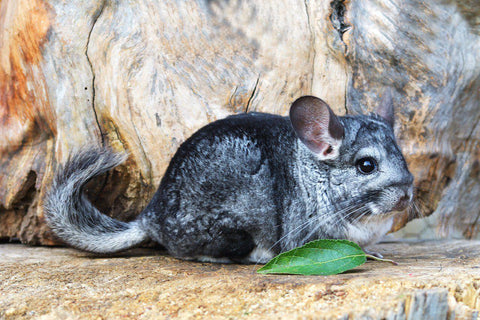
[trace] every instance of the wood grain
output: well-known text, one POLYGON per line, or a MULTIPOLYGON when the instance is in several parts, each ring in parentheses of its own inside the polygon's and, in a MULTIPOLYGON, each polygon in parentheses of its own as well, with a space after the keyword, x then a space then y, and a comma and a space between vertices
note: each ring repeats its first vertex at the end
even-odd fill
MULTIPOLYGON (((41 205, 56 166, 76 149, 86 144, 108 144, 131 155, 125 164, 92 182, 87 190, 94 203, 104 212, 125 220, 133 218, 150 200, 172 156, 182 141, 205 124, 233 113, 260 111, 286 115, 291 102, 302 95, 311 94, 321 97, 339 114, 365 113, 375 109, 386 87, 392 87, 397 108, 396 133, 416 181, 418 205, 429 220, 430 235, 479 237, 480 173, 480 104, 480 45, 479 8, 470 1, 369 0, 339 1, 206 1, 69 1, 1 0, 0 5, 0 131, 0 238, 19 238, 25 243, 54 244, 43 221, 41 205)), ((411 217, 406 214, 398 219, 395 230, 404 226, 411 217)))
POLYGON ((28 319, 39 317, 43 319, 96 319, 100 318, 151 319, 317 319, 460 320, 477 320, 480 310, 480 241, 451 240, 442 241, 382 243, 374 249, 398 262, 397 266, 385 262, 370 261, 344 274, 325 276, 262 275, 255 272, 260 266, 248 265, 227 265, 181 261, 153 250, 137 249, 107 257, 94 256, 68 248, 28 247, 10 244, 0 244, 0 289, 2 293, 0 300, 0 317, 7 319, 28 319))

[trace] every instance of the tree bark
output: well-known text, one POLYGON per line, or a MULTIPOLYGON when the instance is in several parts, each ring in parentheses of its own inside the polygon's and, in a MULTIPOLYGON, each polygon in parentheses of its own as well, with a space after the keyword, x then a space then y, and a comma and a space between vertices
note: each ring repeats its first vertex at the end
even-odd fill
MULTIPOLYGON (((423 214, 430 215, 430 227, 446 236, 478 237, 480 197, 480 59, 480 9, 473 0, 443 1, 394 0, 340 1, 206 1, 79 1, 1 0, 0 5, 0 160, 0 238, 17 238, 26 243, 55 244, 43 220, 42 201, 57 165, 76 149, 87 144, 108 145, 131 154, 126 163, 92 182, 88 191, 93 202, 104 212, 123 220, 131 219, 145 207, 156 189, 170 159, 182 141, 205 124, 233 113, 260 111, 286 115, 291 102, 302 95, 313 94, 327 101, 337 113, 365 113, 374 109, 386 87, 392 87, 397 110, 396 134, 416 182, 416 198, 423 214)), ((411 217, 406 214, 395 224, 395 230, 402 228, 411 217)))

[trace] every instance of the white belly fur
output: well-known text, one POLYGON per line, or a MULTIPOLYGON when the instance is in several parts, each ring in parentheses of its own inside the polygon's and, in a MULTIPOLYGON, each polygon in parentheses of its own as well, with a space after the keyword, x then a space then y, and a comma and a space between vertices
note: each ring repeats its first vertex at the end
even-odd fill
POLYGON ((392 216, 391 218, 383 220, 376 221, 372 220, 365 224, 360 223, 355 225, 351 224, 347 226, 347 230, 348 240, 352 241, 358 244, 362 247, 365 247, 377 243, 391 228, 393 224, 394 217, 392 216))

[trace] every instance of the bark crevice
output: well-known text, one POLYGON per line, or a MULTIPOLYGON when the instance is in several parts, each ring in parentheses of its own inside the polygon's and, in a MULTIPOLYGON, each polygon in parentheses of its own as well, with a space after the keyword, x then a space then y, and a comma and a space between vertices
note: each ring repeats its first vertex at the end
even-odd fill
POLYGON ((347 23, 345 18, 346 14, 346 8, 344 0, 335 0, 330 3, 331 9, 330 21, 331 21, 333 28, 338 32, 339 38, 343 44, 345 53, 346 53, 348 48, 346 43, 344 42, 343 37, 344 33, 350 29, 351 29, 351 25, 347 23))
POLYGON ((92 74, 91 88, 92 94, 91 100, 91 104, 95 119, 100 134, 102 146, 106 145, 105 144, 105 136, 100 124, 98 115, 95 106, 95 73, 92 62, 89 56, 88 51, 90 43, 91 36, 96 24, 104 9, 107 1, 102 1, 100 8, 94 14, 92 23, 91 28, 89 31, 85 48, 85 55, 90 69, 92 74))
POLYGON ((253 89, 251 94, 247 102, 247 104, 245 110, 246 113, 249 112, 251 105, 252 101, 254 98, 257 91, 258 86, 260 77, 259 75, 256 80, 256 82, 253 89))

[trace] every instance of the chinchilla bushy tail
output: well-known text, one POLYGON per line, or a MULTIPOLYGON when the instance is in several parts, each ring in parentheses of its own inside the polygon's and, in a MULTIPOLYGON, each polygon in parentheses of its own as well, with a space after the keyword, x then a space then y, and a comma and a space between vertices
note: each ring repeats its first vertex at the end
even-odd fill
POLYGON ((57 171, 51 188, 46 196, 44 204, 44 211, 48 225, 58 237, 68 244, 79 249, 97 253, 112 253, 127 249, 139 244, 148 238, 146 233, 141 227, 138 220, 129 223, 118 221, 103 214, 96 209, 83 193, 83 188, 90 179, 109 170, 122 163, 127 158, 126 154, 116 153, 109 149, 89 148, 74 154, 57 171))

